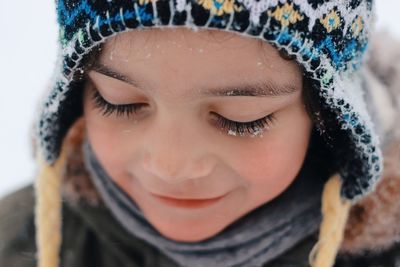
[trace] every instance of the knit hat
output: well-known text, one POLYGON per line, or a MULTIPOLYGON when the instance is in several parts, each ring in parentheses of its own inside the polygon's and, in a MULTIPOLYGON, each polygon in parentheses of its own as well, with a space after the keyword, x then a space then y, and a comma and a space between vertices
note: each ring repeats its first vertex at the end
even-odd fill
MULTIPOLYGON (((51 88, 41 106, 41 111, 37 120, 37 139, 39 147, 39 157, 42 161, 43 167, 37 183, 37 227, 42 230, 38 236, 38 249, 46 250, 46 233, 51 227, 42 227, 41 215, 58 209, 54 203, 60 184, 52 175, 61 168, 63 139, 71 125, 82 113, 81 93, 83 84, 81 78, 89 58, 89 54, 95 47, 121 32, 136 29, 156 27, 186 27, 194 30, 201 29, 216 29, 231 32, 252 38, 262 39, 296 59, 304 71, 304 77, 310 81, 312 86, 306 89, 312 90, 323 109, 321 121, 323 126, 324 114, 330 114, 341 137, 329 127, 320 127, 321 134, 328 137, 334 146, 340 146, 341 155, 337 159, 340 167, 337 174, 327 182, 323 205, 324 220, 321 226, 320 240, 312 254, 318 252, 311 261, 313 266, 331 266, 340 241, 348 207, 373 190, 382 173, 383 161, 377 133, 367 108, 364 98, 361 70, 367 48, 373 17, 373 0, 191 0, 141 0, 137 1, 121 0, 60 0, 56 2, 59 28, 59 54, 51 88), (46 206, 49 201, 54 202, 50 206, 46 206)), ((57 257, 57 243, 61 241, 57 237, 51 252, 39 254, 40 258, 57 257)), ((56 223, 52 227, 57 229, 60 225, 56 223)))

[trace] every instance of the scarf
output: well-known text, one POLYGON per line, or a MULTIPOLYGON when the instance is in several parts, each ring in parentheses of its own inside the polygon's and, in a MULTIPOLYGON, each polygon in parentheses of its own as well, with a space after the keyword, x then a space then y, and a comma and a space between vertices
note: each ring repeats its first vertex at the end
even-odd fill
POLYGON ((86 138, 83 144, 84 162, 95 186, 102 198, 106 206, 120 223, 130 233, 156 247, 180 266, 201 267, 211 266, 226 267, 260 267, 277 257, 311 234, 317 231, 322 218, 321 211, 321 197, 324 180, 312 175, 316 168, 314 164, 304 164, 298 175, 290 186, 276 198, 253 210, 230 225, 216 235, 208 239, 194 243, 179 242, 162 236, 147 220, 139 207, 112 179, 102 167, 86 138))

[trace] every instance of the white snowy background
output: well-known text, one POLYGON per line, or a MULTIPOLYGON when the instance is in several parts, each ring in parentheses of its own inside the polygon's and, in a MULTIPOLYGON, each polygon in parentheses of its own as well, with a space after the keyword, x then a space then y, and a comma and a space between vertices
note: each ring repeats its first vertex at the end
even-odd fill
MULTIPOLYGON (((29 183, 33 182, 35 170, 35 164, 33 160, 30 142, 30 127, 35 116, 39 100, 50 79, 56 56, 56 36, 57 32, 54 1, 12 1, 0 0, 0 24, 1 28, 0 41, 0 197, 5 195, 29 183)), ((378 29, 386 29, 400 38, 399 20, 400 0, 376 0, 378 17, 377 25, 378 29)))

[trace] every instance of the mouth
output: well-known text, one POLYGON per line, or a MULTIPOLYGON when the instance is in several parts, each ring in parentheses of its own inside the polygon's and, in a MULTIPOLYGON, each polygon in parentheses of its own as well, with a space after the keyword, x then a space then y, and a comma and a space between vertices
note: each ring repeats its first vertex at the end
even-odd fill
POLYGON ((162 196, 151 193, 151 194, 155 199, 164 204, 169 206, 183 208, 203 208, 211 205, 219 201, 224 198, 227 194, 223 195, 219 197, 207 199, 179 199, 167 197, 162 196))

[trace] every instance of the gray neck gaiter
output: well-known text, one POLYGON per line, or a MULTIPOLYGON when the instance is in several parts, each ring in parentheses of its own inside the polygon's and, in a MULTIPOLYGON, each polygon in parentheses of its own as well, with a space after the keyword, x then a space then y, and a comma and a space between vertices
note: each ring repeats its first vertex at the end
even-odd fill
POLYGON ((313 179, 312 174, 306 176, 306 172, 300 172, 297 178, 286 191, 273 200, 250 212, 211 238, 195 243, 189 243, 174 241, 163 236, 148 222, 140 209, 132 199, 113 181, 102 167, 86 139, 83 146, 85 164, 93 182, 107 207, 120 223, 133 235, 155 246, 181 266, 186 267, 260 267, 283 253, 311 234, 317 231, 322 218, 320 212, 323 183, 320 179, 313 179))

